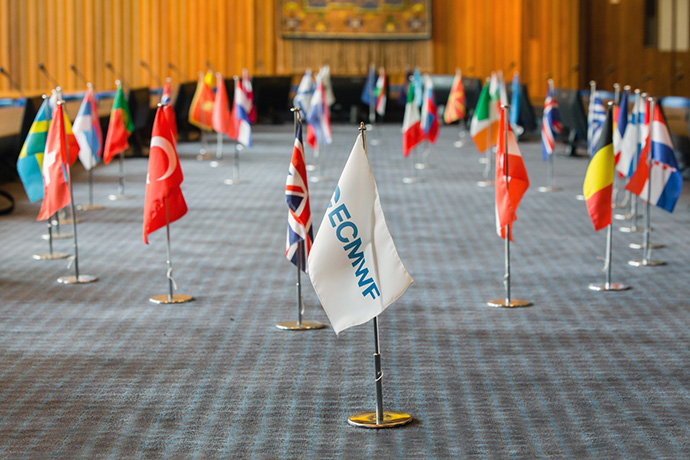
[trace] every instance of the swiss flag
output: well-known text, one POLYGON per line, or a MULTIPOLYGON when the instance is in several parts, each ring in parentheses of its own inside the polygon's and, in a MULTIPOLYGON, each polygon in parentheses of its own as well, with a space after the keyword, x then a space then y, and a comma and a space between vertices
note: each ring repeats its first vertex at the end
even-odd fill
POLYGON ((66 177, 67 171, 67 149, 65 127, 65 121, 62 102, 58 102, 56 109, 56 113, 48 131, 43 160, 42 171, 44 186, 44 197, 37 221, 48 219, 58 211, 71 203, 69 187, 66 177))
POLYGON ((180 186, 183 180, 183 176, 168 120, 162 107, 158 107, 153 127, 150 148, 144 207, 143 236, 144 243, 148 244, 148 235, 185 215, 187 211, 187 206, 181 191, 180 186))

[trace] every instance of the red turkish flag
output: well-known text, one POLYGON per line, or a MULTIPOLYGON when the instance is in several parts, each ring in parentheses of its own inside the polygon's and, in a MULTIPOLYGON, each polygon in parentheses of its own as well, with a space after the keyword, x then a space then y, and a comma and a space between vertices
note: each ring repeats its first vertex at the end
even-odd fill
POLYGON ((177 220, 186 214, 187 208, 180 186, 183 180, 183 176, 171 131, 169 123, 162 107, 158 107, 153 127, 150 147, 144 209, 143 238, 144 243, 148 244, 148 235, 154 231, 163 227, 177 220))
POLYGON ((63 112, 63 103, 58 103, 53 121, 48 131, 42 167, 42 172, 44 184, 44 197, 37 221, 46 220, 58 211, 71 203, 69 187, 66 177, 67 171, 67 149, 65 129, 65 120, 63 112))

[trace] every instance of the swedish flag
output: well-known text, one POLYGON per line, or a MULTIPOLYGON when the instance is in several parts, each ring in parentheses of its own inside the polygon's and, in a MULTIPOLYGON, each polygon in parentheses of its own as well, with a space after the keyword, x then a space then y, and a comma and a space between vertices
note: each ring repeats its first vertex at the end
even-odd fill
POLYGON ((47 99, 44 99, 32 124, 28 134, 20 152, 17 163, 17 170, 28 197, 31 202, 35 202, 43 198, 44 194, 44 188, 42 172, 42 166, 47 134, 51 117, 47 99))

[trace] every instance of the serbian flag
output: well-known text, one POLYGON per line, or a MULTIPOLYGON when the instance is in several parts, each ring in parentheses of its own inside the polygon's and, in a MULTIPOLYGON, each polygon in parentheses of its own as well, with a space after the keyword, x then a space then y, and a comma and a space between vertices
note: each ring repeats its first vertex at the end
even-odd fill
POLYGON ((583 192, 590 217, 596 232, 611 224, 612 206, 612 193, 615 162, 613 148, 613 121, 612 110, 608 109, 598 142, 595 147, 588 166, 583 187, 583 192))
POLYGON ((69 187, 67 180, 67 149, 63 105, 61 101, 56 107, 54 119, 49 128, 45 146, 45 152, 43 157, 42 172, 44 187, 44 195, 42 205, 37 220, 39 221, 48 219, 58 211, 71 203, 69 187))
MULTIPOLYGON (((86 170, 92 169, 100 160, 102 149, 102 134, 99 121, 96 100, 90 83, 74 122, 73 130, 76 140, 80 147, 78 157, 86 170)), ((70 160, 73 155, 70 151, 70 160)))
POLYGON ((512 242, 512 224, 517 219, 516 211, 523 196, 529 185, 529 178, 516 140, 505 115, 505 111, 501 110, 499 122, 498 137, 498 145, 496 155, 495 188, 496 230, 499 237, 506 238, 506 226, 509 226, 509 237, 512 242), (506 143, 506 129, 507 131, 507 146, 506 143))
POLYGON ((431 78, 425 74, 424 97, 421 115, 421 126, 424 133, 425 139, 432 143, 435 143, 438 136, 439 128, 439 123, 437 106, 435 100, 434 88, 431 78))
POLYGON ((289 209, 286 246, 286 258, 308 274, 307 261, 312 246, 313 236, 306 167, 304 149, 302 141, 302 124, 298 123, 291 162, 289 166, 285 192, 287 204, 289 209), (302 251, 298 255, 298 249, 302 242, 302 251), (299 260, 297 255, 302 256, 299 260))
POLYGON ((236 137, 235 128, 236 123, 233 121, 226 89, 221 73, 217 72, 216 75, 216 88, 215 101, 213 106, 212 119, 213 128, 216 132, 224 134, 234 139, 236 137))
POLYGON ((203 72, 199 72, 199 76, 196 90, 190 106, 188 118, 189 122, 194 125, 203 130, 209 131, 213 130, 212 114, 213 114, 214 95, 211 87, 213 83, 213 74, 209 71, 205 76, 203 72))
POLYGON ((617 120, 613 135, 613 139, 615 163, 619 163, 623 147, 623 141, 629 118, 628 112, 629 113, 628 109, 629 87, 625 86, 618 107, 618 111, 616 119, 617 120))
POLYGON ((620 174, 628 178, 632 176, 639 161, 639 157, 642 146, 638 141, 638 128, 641 134, 643 131, 648 132, 648 128, 645 124, 646 109, 647 101, 641 98, 639 92, 637 92, 630 117, 625 129, 625 132, 622 140, 620 154, 617 160, 615 168, 620 174))
POLYGON ((380 68, 375 91, 376 99, 376 103, 375 107, 376 113, 382 117, 385 115, 387 99, 387 80, 385 70, 384 68, 380 68))
POLYGON ((462 77, 461 69, 457 69, 445 109, 444 114, 444 122, 448 124, 465 118, 466 112, 466 99, 462 77))
POLYGON ((46 143, 51 117, 51 109, 47 99, 44 99, 30 128, 19 155, 17 162, 17 171, 30 202, 35 202, 43 198, 44 188, 44 184, 42 172, 42 166, 46 143))
POLYGON ((544 105, 541 136, 542 140, 542 157, 544 161, 548 161, 549 157, 553 154, 555 146, 555 135, 562 131, 562 126, 558 109, 558 103, 553 97, 553 81, 549 79, 547 93, 544 105))
POLYGON ((655 105, 653 118, 650 133, 651 142, 646 145, 637 168, 625 189, 628 190, 655 205, 671 213, 681 193, 683 180, 676 160, 669 132, 660 109, 659 105, 655 105), (649 169, 651 164, 651 175, 649 169))
POLYGON ((180 186, 183 180, 183 176, 169 124, 162 107, 158 107, 152 131, 146 186, 143 223, 143 241, 148 245, 148 235, 157 230, 183 217, 188 210, 180 186))
POLYGON ((490 109, 489 84, 485 84, 480 94, 470 125, 470 133, 474 142, 480 153, 484 153, 489 147, 495 144, 498 137, 498 122, 495 122, 490 116, 490 109))
POLYGON ((171 91, 171 79, 167 77, 164 87, 163 92, 161 96, 161 103, 164 104, 164 112, 168 121, 169 125, 171 129, 173 140, 177 143, 177 129, 176 116, 173 106, 172 108, 171 91))
POLYGON ((422 129, 419 111, 415 101, 415 87, 414 82, 411 82, 408 89, 408 93, 403 122, 403 152, 405 157, 407 157, 412 149, 423 141, 425 137, 424 132, 422 129))
POLYGON ((240 79, 235 77, 234 95, 232 116, 235 123, 234 131, 235 135, 233 138, 246 147, 252 147, 251 126, 246 109, 246 104, 244 101, 245 94, 241 86, 240 79))
POLYGON ((307 133, 307 140, 309 144, 313 149, 317 149, 317 144, 326 145, 333 143, 331 134, 329 109, 326 100, 325 88, 323 82, 323 75, 320 71, 316 78, 316 88, 311 98, 311 102, 307 114, 307 120, 308 124, 307 133))
POLYGON ((117 81, 117 90, 111 111, 103 156, 104 162, 107 164, 118 154, 129 148, 128 138, 133 131, 134 127, 129 109, 124 97, 121 83, 117 81))
POLYGON ((242 69, 242 88, 245 94, 245 101, 249 120, 251 124, 255 124, 257 119, 257 115, 256 108, 254 104, 253 85, 252 87, 251 78, 247 69, 242 69))

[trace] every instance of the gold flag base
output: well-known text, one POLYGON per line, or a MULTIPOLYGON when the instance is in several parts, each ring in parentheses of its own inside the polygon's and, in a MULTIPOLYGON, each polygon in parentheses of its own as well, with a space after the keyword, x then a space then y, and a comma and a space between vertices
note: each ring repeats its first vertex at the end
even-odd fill
POLYGON ((69 257, 69 255, 64 253, 54 252, 52 253, 48 253, 34 254, 33 257, 36 260, 49 260, 64 259, 68 257, 69 257))
POLYGON ((401 180, 406 184, 411 184, 418 183, 423 181, 423 178, 417 177, 405 177, 401 180))
POLYGON ((348 418, 348 423, 353 426, 365 428, 373 428, 377 429, 384 428, 393 428, 402 426, 408 424, 413 420, 412 416, 406 413, 395 411, 383 411, 383 419, 380 424, 376 422, 376 413, 372 412, 358 413, 348 418))
POLYGON ((95 282, 99 279, 95 276, 87 275, 79 275, 78 278, 74 275, 69 275, 71 276, 66 276, 58 278, 57 281, 60 284, 85 284, 95 282))
POLYGON ((205 161, 210 160, 216 156, 210 153, 206 153, 205 149, 203 149, 199 152, 203 152, 197 155, 196 158, 199 161, 205 161))
MULTIPOLYGON (((636 243, 630 243, 628 248, 635 249, 644 249, 644 244, 636 243)), ((666 246, 662 244, 650 244, 647 246, 651 249, 658 249, 663 248, 666 246)))
POLYGON ((539 188, 538 186, 538 191, 543 193, 554 192, 562 190, 562 188, 561 187, 549 186, 540 186, 539 188))
POLYGON ((626 226, 618 228, 620 229, 618 230, 625 233, 631 233, 640 232, 644 231, 644 227, 634 226, 626 226))
POLYGON ((242 179, 225 179, 224 182, 224 184, 229 185, 239 185, 247 183, 247 181, 242 179))
POLYGON ((667 263, 663 261, 647 260, 629 260, 628 264, 635 267, 650 266, 659 266, 664 265, 667 263))
POLYGON ((78 205, 77 208, 77 210, 83 211, 94 210, 100 210, 104 209, 104 206, 100 205, 78 205))
MULTIPOLYGON (((626 220, 630 220, 634 217, 635 217, 632 213, 628 213, 626 214, 615 214, 614 217, 617 220, 622 220, 622 221, 626 220)), ((643 217, 641 215, 637 215, 638 219, 639 218, 643 217)))
POLYGON ((534 305, 530 301, 519 299, 510 299, 508 303, 505 298, 499 298, 501 299, 496 299, 488 301, 486 305, 493 307, 513 308, 520 307, 528 307, 534 305))
POLYGON ((590 290, 599 291, 619 291, 626 290, 630 289, 630 286, 620 283, 592 283, 588 286, 590 290))
POLYGON ((128 200, 134 199, 135 197, 134 195, 116 194, 112 194, 108 196, 109 200, 113 201, 128 200))
POLYGON ((494 185, 494 181, 488 180, 482 180, 480 181, 479 181, 475 184, 479 187, 493 187, 494 185))
POLYGON ((299 322, 295 321, 284 321, 276 324, 276 327, 282 330, 309 330, 325 328, 326 326, 320 322, 314 321, 303 321, 299 322))
POLYGON ((159 304, 173 304, 184 303, 189 302, 193 300, 192 296, 181 294, 175 294, 171 297, 166 294, 161 295, 157 295, 150 298, 149 300, 154 303, 159 304))
POLYGON ((416 163, 415 162, 414 167, 419 170, 429 169, 433 169, 435 167, 431 164, 425 163, 416 163))
MULTIPOLYGON (((60 234, 53 234, 51 239, 69 239, 73 238, 73 234, 66 234, 62 233, 60 234)), ((44 234, 43 236, 42 234, 42 239, 47 240, 49 240, 51 237, 49 234, 44 234)))

